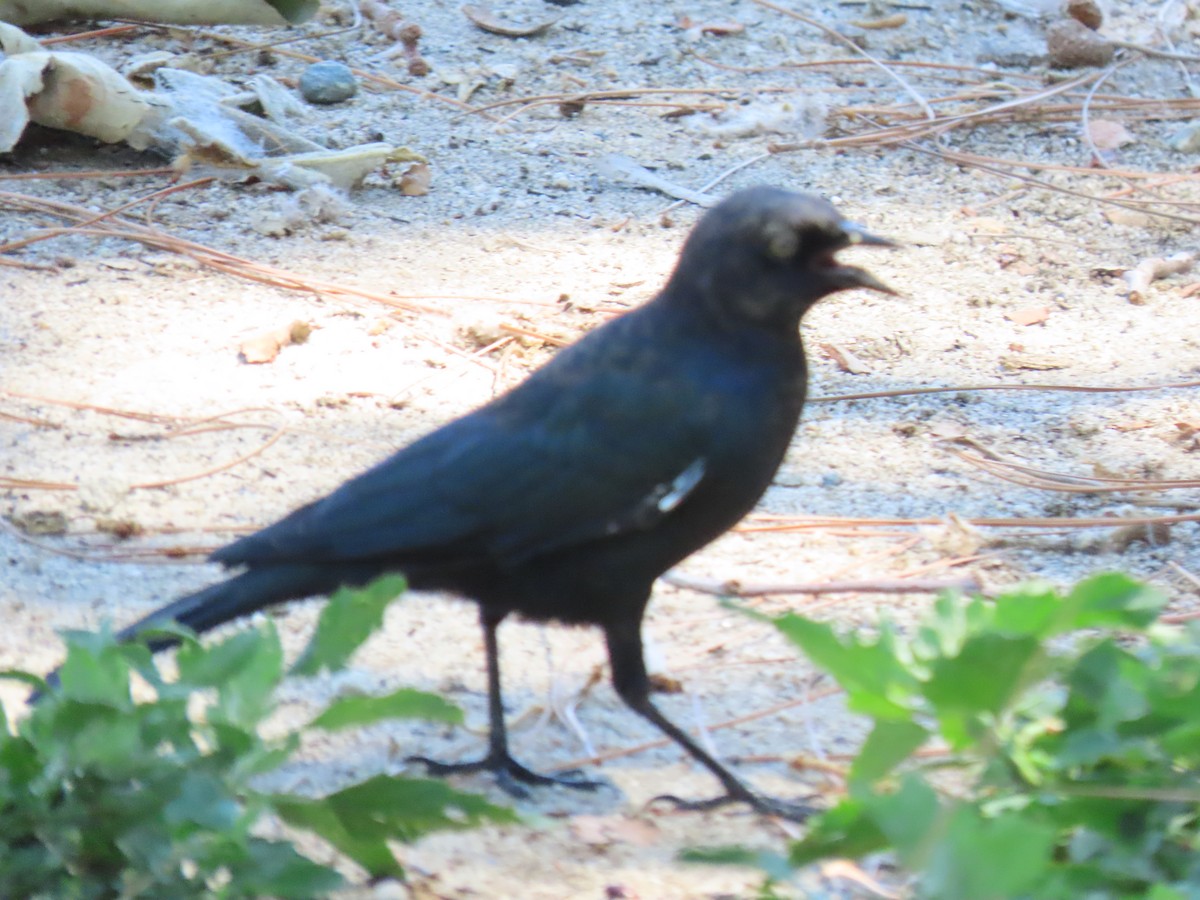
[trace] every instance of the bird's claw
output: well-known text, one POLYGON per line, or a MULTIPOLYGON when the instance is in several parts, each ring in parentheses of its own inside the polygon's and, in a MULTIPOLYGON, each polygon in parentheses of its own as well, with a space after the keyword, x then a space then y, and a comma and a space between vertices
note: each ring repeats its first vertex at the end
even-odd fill
POLYGON ((753 793, 747 792, 729 792, 713 798, 702 800, 686 800, 670 794, 659 795, 651 799, 649 803, 668 803, 675 809, 681 811, 709 811, 733 803, 745 803, 760 814, 784 819, 796 822, 802 822, 816 812, 817 808, 800 801, 788 801, 753 793))
POLYGON ((494 773, 498 786, 511 796, 521 799, 529 796, 529 792, 525 785, 551 785, 591 791, 603 786, 604 782, 577 777, 580 770, 570 770, 558 775, 545 775, 532 771, 507 755, 485 757, 478 760, 454 763, 443 762, 420 756, 410 756, 405 761, 423 764, 431 775, 442 776, 489 771, 494 773))

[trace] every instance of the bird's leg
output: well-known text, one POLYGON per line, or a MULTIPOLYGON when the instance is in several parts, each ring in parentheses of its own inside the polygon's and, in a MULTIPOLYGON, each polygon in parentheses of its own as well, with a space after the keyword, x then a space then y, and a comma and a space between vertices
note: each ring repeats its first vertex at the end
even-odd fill
POLYGON ((571 772, 560 776, 543 775, 532 771, 517 762, 509 753, 501 691, 497 629, 503 617, 490 615, 481 608, 481 623, 483 627, 488 682, 489 744, 488 754, 480 760, 457 763, 446 763, 419 756, 409 757, 409 761, 423 763, 430 773, 440 776, 485 771, 493 771, 500 787, 513 796, 520 798, 528 796, 528 790, 522 785, 556 785, 589 790, 599 787, 603 783, 570 777, 571 772))
POLYGON ((817 810, 803 803, 785 801, 756 793, 744 784, 724 766, 704 750, 685 732, 664 716, 650 700, 650 683, 645 669, 639 623, 623 623, 605 627, 605 632, 613 675, 614 687, 627 705, 677 743, 716 777, 725 789, 725 794, 708 800, 686 801, 672 795, 662 795, 653 799, 671 803, 680 810, 705 810, 736 802, 744 802, 760 813, 801 821, 817 810))

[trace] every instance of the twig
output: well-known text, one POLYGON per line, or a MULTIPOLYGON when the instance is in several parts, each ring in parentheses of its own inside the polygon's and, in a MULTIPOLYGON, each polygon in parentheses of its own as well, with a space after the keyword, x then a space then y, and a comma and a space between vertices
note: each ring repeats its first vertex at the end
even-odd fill
MULTIPOLYGON (((1116 528, 1141 525, 1165 525, 1200 521, 1200 513, 1154 516, 1044 517, 959 517, 963 523, 977 527, 1050 529, 1057 530, 1083 528, 1116 528)), ((899 517, 856 518, 846 517, 807 517, 758 514, 750 517, 748 522, 769 524, 741 524, 733 529, 740 532, 820 530, 834 528, 896 526, 912 527, 945 525, 945 518, 936 516, 903 518, 899 517)))
POLYGON ((744 598, 778 594, 796 594, 819 595, 834 593, 877 593, 894 594, 917 593, 936 593, 946 590, 958 590, 978 593, 982 588, 974 577, 955 579, 884 579, 823 582, 819 583, 743 584, 736 581, 719 581, 697 578, 676 572, 667 572, 660 579, 671 585, 723 597, 739 597, 744 598))
POLYGON ((83 40, 110 37, 153 26, 148 26, 142 23, 130 23, 66 35, 52 36, 38 40, 42 46, 50 46, 61 43, 75 42, 83 40))
MULTIPOLYGON (((769 158, 772 154, 768 152, 763 152, 733 165, 723 171, 698 189, 700 193, 705 194, 729 177, 750 166, 769 158)), ((658 213, 657 217, 661 217, 684 205, 686 201, 680 200, 669 205, 658 213)))
POLYGON ((926 99, 905 79, 896 71, 858 46, 854 41, 820 22, 766 0, 752 0, 758 5, 782 14, 807 24, 848 47, 882 70, 908 93, 923 110, 929 120, 934 120, 936 115, 926 99))
POLYGON ((1132 50, 1149 57, 1182 62, 1200 63, 1200 56, 1163 50, 1132 42, 1109 38, 1108 43, 1115 47, 1132 50))
MULTIPOLYGON (((235 276, 285 289, 336 296, 368 299, 408 311, 445 314, 442 310, 402 300, 395 296, 316 279, 306 278, 276 267, 250 260, 115 216, 112 212, 103 214, 98 218, 92 211, 70 204, 0 191, 0 201, 21 209, 41 211, 83 224, 50 230, 44 235, 53 237, 65 234, 84 234, 135 241, 162 250, 186 255, 209 267, 235 276)), ((40 236, 11 243, 0 250, 26 245, 44 237, 40 236)))
POLYGON ((1011 178, 1041 189, 1073 197, 1078 199, 1125 209, 1191 225, 1200 225, 1200 218, 1182 215, 1146 207, 1145 205, 1098 196, 1094 196, 1033 177, 1006 171, 997 167, 967 160, 960 154, 940 148, 935 149, 922 146, 914 141, 906 139, 900 142, 906 147, 916 152, 954 162, 1007 178, 1011 178))
POLYGON ((1099 393, 1129 393, 1179 389, 1200 388, 1200 380, 1192 381, 1159 383, 1137 386, 1104 386, 1037 384, 990 384, 941 387, 907 388, 881 391, 811 397, 806 402, 829 402, 946 393, 1000 391, 1037 391, 1099 393))
POLYGON ((1079 493, 1158 492, 1172 490, 1200 488, 1200 479, 1146 480, 1064 475, 1001 459, 993 454, 991 458, 955 449, 951 451, 954 455, 1000 479, 1029 488, 1079 493))
POLYGON ((69 180, 74 179, 146 177, 150 176, 173 175, 178 174, 174 168, 169 166, 157 168, 128 170, 98 170, 76 171, 33 172, 13 173, 0 173, 0 181, 13 180, 69 180))
POLYGON ((564 347, 570 345, 571 341, 556 337, 530 329, 506 323, 499 324, 498 330, 508 335, 530 337, 541 341, 555 347, 564 347))
POLYGON ((0 411, 0 418, 7 420, 42 428, 57 429, 61 428, 60 424, 48 420, 22 416, 16 414, 0 411))
POLYGON ((601 159, 599 167, 601 173, 616 181, 624 181, 659 191, 669 196, 707 208, 714 207, 719 200, 716 196, 693 190, 654 173, 627 157, 617 154, 609 154, 601 159))
POLYGON ((1083 139, 1088 146, 1093 158, 1094 163, 1101 168, 1109 168, 1100 150, 1096 145, 1091 133, 1090 122, 1090 111, 1093 98, 1102 83, 1131 61, 1130 59, 1119 60, 1108 66, 1090 86, 1085 97, 1081 111, 1081 129, 1083 139))
POLYGON ((1174 561, 1169 561, 1168 566, 1178 573, 1182 577, 1198 590, 1200 590, 1200 577, 1198 577, 1174 561))
POLYGON ((889 561, 913 549, 923 541, 922 536, 900 531, 899 539, 896 544, 880 552, 866 556, 857 558, 851 562, 828 573, 825 578, 831 581, 845 578, 849 573, 889 561))
POLYGON ((184 421, 181 417, 112 408, 77 401, 65 400, 4 389, 0 389, 0 394, 38 404, 58 406, 81 411, 91 411, 111 416, 126 418, 153 424, 159 424, 184 421))
MULTIPOLYGON (((737 726, 782 712, 795 707, 810 704, 842 692, 838 685, 811 689, 804 697, 783 702, 774 706, 710 725, 708 730, 713 731, 737 726)), ((645 742, 631 747, 611 749, 599 752, 594 755, 569 761, 553 767, 553 771, 567 771, 589 765, 596 765, 616 759, 638 754, 650 750, 673 745, 673 739, 666 737, 645 742)))

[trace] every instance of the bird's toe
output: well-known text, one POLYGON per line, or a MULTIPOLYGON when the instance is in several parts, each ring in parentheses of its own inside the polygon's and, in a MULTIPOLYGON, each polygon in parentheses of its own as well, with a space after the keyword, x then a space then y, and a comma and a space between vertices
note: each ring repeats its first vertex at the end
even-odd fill
POLYGON ((515 798, 524 799, 530 795, 526 785, 543 786, 558 786, 581 790, 595 790, 603 786, 605 782, 583 778, 578 770, 570 770, 557 775, 546 775, 532 771, 508 755, 493 755, 472 761, 448 763, 421 756, 409 756, 406 761, 423 765, 431 775, 444 776, 489 771, 493 773, 499 787, 515 798))
POLYGON ((698 800, 687 800, 674 795, 665 794, 651 798, 650 804, 664 803, 679 811, 708 811, 735 803, 745 803, 752 809, 760 814, 784 819, 796 822, 802 822, 819 810, 803 801, 785 800, 750 792, 729 792, 713 798, 698 800))

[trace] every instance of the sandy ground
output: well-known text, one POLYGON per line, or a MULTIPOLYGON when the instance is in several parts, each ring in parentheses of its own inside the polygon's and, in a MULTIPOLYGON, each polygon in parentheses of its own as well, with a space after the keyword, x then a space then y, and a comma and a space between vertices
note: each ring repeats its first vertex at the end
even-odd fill
MULTIPOLYGON (((6 255, 0 273, 0 666, 47 671, 61 658, 57 629, 125 623, 219 572, 167 552, 201 552, 312 499, 402 444, 493 396, 553 354, 554 342, 525 336, 479 354, 507 325, 566 341, 657 291, 699 209, 610 178, 602 159, 615 151, 693 189, 744 163, 712 193, 763 182, 819 193, 905 249, 856 257, 905 296, 844 294, 815 309, 804 325, 815 396, 939 387, 1040 384, 1129 387, 1200 379, 1200 304, 1185 273, 1155 282, 1136 304, 1119 274, 1146 259, 1195 250, 1196 176, 1153 185, 1120 172, 1191 173, 1197 158, 1168 148, 1190 107, 1118 105, 1111 98, 1187 100, 1190 83, 1180 63, 1128 54, 1086 103, 1090 83, 1058 99, 1075 105, 1056 118, 1037 111, 920 138, 917 146, 835 146, 838 138, 922 116, 918 96, 939 112, 980 109, 1048 84, 1042 22, 992 4, 827 5, 811 13, 887 61, 955 64, 965 69, 797 64, 854 57, 847 47, 811 26, 753 2, 585 3, 562 6, 531 2, 497 5, 506 16, 559 19, 539 38, 515 39, 481 32, 452 4, 404 2, 433 73, 415 79, 385 56, 391 44, 366 27, 320 37, 348 19, 335 2, 286 49, 344 61, 451 98, 467 82, 473 107, 526 97, 641 87, 664 91, 563 110, 558 102, 472 114, 421 93, 365 89, 344 105, 309 108, 298 132, 337 147, 383 138, 426 155, 433 177, 428 196, 402 196, 389 172, 370 176, 329 222, 300 221, 283 237, 260 233, 296 202, 291 193, 223 180, 178 192, 127 214, 165 232, 316 279, 415 300, 434 311, 405 314, 373 301, 286 290, 214 272, 181 255, 96 236, 61 236, 6 255), (301 319, 312 337, 261 366, 243 363, 237 348, 248 337, 301 319), (1081 126, 1084 117, 1123 124, 1132 141, 1097 158, 1081 126), (928 154, 939 149, 1039 164, 990 172, 928 154), (1151 201, 1176 219, 1101 204, 1107 195, 1151 201), (741 33, 711 33, 679 24, 740 23, 741 33), (901 13, 906 21, 882 30, 852 25, 901 13), (218 415, 236 428, 175 430, 218 415), (135 523, 145 534, 122 542, 111 523, 135 523), (801 142, 806 148, 768 156, 769 144, 801 142), (155 414, 156 422, 117 416, 113 410, 155 414)), ((990 589, 1036 577, 1066 585, 1086 573, 1118 567, 1161 585, 1181 612, 1197 605, 1197 522, 1156 529, 967 527, 966 519, 1195 515, 1195 489, 1150 493, 1054 491, 998 479, 958 454, 986 455, 1074 478, 1197 479, 1200 410, 1195 389, 1108 393, 964 390, 811 404, 761 515, 931 520, 929 524, 763 531, 760 516, 685 562, 689 578, 788 585, 828 580, 973 577, 990 589)), ((658 792, 708 796, 713 783, 671 747, 635 749, 657 737, 601 681, 578 700, 581 734, 539 711, 578 694, 606 661, 595 633, 513 624, 502 629, 503 666, 517 754, 548 771, 600 753, 609 787, 590 797, 553 788, 519 804, 527 825, 434 837, 400 851, 412 884, 376 890, 423 897, 750 897, 755 872, 688 867, 673 860, 680 847, 731 842, 779 848, 793 830, 731 809, 700 815, 643 807, 658 792)), ((837 782, 788 769, 790 757, 849 754, 863 730, 835 696, 804 702, 827 683, 768 629, 721 609, 712 595, 662 584, 646 622, 656 668, 681 682, 684 692, 660 699, 668 714, 689 727, 706 725, 716 750, 759 786, 785 796, 835 793, 837 782), (726 728, 721 723, 788 704, 782 711, 726 728)), ((468 729, 389 725, 307 746, 280 784, 318 792, 381 769, 397 772, 412 751, 453 759, 477 753, 485 723, 481 642, 471 607, 442 597, 413 596, 392 608, 387 625, 341 677, 288 687, 279 719, 296 723, 337 690, 408 685, 444 692, 468 710, 468 729)), ((14 179, 18 174, 155 168, 159 158, 37 129, 0 166, 0 189, 106 211, 167 186, 166 176, 14 179)), ((146 29, 77 46, 116 64, 151 50, 196 54, 211 72, 236 85, 256 71, 294 80, 305 63, 273 51, 239 52, 205 34, 146 29)), ((800 610, 849 628, 917 617, 932 595, 859 593, 806 597, 781 591, 756 602, 762 611, 800 610)), ((1148 44, 1167 26, 1181 52, 1199 53, 1188 3, 1110 3, 1105 34, 1148 44)), ((834 871, 811 871, 794 888, 801 895, 852 896, 863 888, 834 871)), ((293 606, 277 620, 292 652, 304 643, 318 605, 293 606)), ((59 221, 6 208, 0 240, 13 242, 59 221)), ((214 32, 267 43, 279 33, 222 27, 214 32)), ((4 685, 0 697, 16 713, 22 694, 4 685)), ((483 776, 461 785, 500 796, 483 776)))

